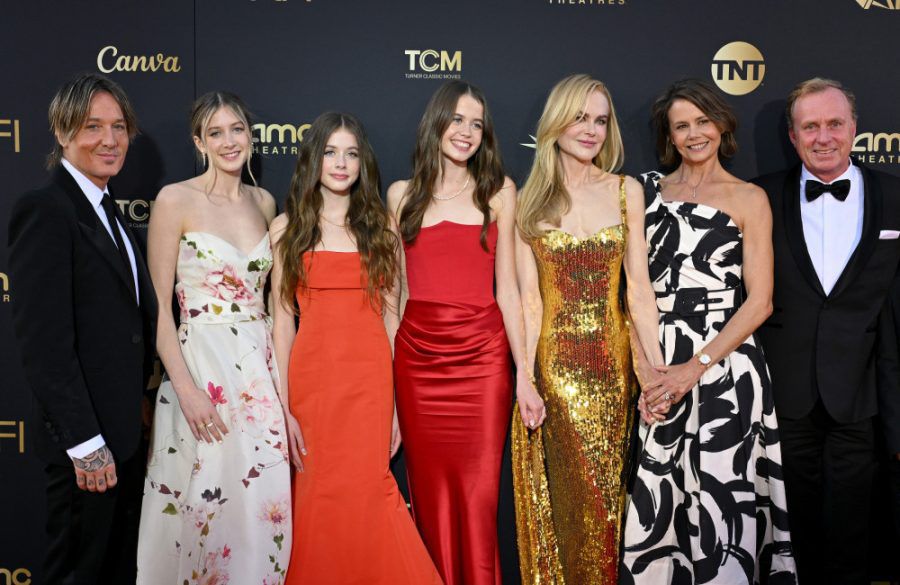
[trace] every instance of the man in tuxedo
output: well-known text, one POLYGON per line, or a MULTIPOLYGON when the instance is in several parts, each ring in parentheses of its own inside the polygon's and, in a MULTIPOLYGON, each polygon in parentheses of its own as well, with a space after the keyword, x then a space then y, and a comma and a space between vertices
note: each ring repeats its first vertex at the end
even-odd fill
POLYGON ((63 85, 49 107, 49 120, 57 141, 47 163, 53 174, 48 186, 24 194, 14 205, 9 224, 9 266, 19 290, 13 305, 13 322, 27 381, 34 397, 34 442, 36 454, 46 463, 48 548, 45 555, 43 582, 49 584, 135 583, 136 542, 145 453, 140 452, 142 399, 151 363, 156 308, 155 295, 138 245, 110 194, 107 182, 121 170, 130 142, 137 130, 135 115, 121 86, 102 76, 88 74, 63 85))
POLYGON ((838 82, 817 78, 800 83, 787 99, 788 134, 803 164, 753 180, 768 193, 772 209, 775 262, 774 311, 759 331, 770 367, 780 431, 790 527, 800 584, 839 583, 867 583, 868 528, 874 466, 874 417, 879 413, 893 418, 883 423, 891 453, 900 453, 900 388, 896 331, 891 309, 900 263, 900 178, 852 164, 850 154, 856 131, 855 97, 838 82))

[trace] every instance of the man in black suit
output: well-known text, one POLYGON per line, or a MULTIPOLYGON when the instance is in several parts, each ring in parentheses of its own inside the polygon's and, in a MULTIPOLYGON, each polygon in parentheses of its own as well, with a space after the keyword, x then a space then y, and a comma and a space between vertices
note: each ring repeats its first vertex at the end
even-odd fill
MULTIPOLYGON (((800 166, 753 180, 768 193, 772 209, 775 259, 774 313, 759 331, 771 372, 780 431, 789 518, 800 584, 867 583, 868 521, 874 469, 874 418, 881 408, 882 416, 897 416, 900 398, 896 331, 889 302, 897 284, 900 252, 900 179, 851 163, 850 154, 856 131, 855 97, 838 82, 817 78, 800 83, 788 97, 787 112, 790 138, 802 162, 800 166)), ((890 452, 900 453, 900 420, 884 421, 890 452)))
POLYGON ((140 452, 142 399, 152 357, 156 304, 149 276, 138 245, 108 191, 107 182, 121 170, 130 141, 137 131, 135 115, 121 86, 100 75, 83 75, 61 87, 50 105, 49 118, 57 143, 47 162, 53 173, 50 185, 23 195, 13 207, 8 231, 10 271, 20 288, 13 306, 13 321, 27 380, 34 396, 34 441, 36 454, 46 463, 48 547, 44 564, 44 584, 134 583, 137 530, 145 454, 140 452))

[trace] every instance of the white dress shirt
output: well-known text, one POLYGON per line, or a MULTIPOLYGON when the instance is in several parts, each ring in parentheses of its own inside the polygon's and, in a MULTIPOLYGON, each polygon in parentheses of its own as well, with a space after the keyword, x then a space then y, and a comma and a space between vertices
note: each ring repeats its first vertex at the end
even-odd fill
MULTIPOLYGON (((109 192, 98 187, 68 161, 64 157, 61 162, 63 167, 70 173, 90 203, 99 219, 115 245, 115 240, 105 212, 101 205, 103 197, 109 192)), ((105 442, 101 434, 96 436, 66 451, 71 458, 82 458, 104 446, 105 442)), ((134 281, 134 289, 139 298, 135 255, 129 239, 121 223, 117 221, 117 228, 125 245, 134 281)))
POLYGON ((864 197, 863 180, 859 168, 851 164, 847 170, 832 182, 845 179, 850 180, 850 188, 848 196, 843 202, 838 200, 830 193, 825 193, 813 201, 808 201, 805 194, 806 180, 819 180, 803 165, 800 181, 800 208, 805 242, 811 260, 825 293, 829 295, 858 244, 862 234, 864 209, 864 197))

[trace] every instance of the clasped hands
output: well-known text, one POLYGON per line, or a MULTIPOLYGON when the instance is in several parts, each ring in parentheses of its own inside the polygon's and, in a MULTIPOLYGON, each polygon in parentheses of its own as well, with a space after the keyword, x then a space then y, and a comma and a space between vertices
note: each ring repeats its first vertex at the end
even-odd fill
POLYGON ((646 364, 639 365, 636 371, 642 390, 637 403, 641 418, 648 425, 665 419, 672 405, 676 404, 697 384, 706 368, 695 359, 691 359, 681 364, 666 366, 650 366, 646 364))
POLYGON ((534 430, 540 427, 546 418, 546 407, 543 400, 538 393, 530 376, 522 369, 517 372, 516 389, 516 394, 517 402, 523 423, 529 430, 534 430))

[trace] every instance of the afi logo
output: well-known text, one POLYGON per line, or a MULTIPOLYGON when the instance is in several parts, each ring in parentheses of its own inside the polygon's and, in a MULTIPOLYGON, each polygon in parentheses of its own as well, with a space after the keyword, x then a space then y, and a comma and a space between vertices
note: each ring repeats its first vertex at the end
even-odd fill
MULTIPOLYGON (((25 453, 25 445, 24 422, 23 420, 16 421, 0 421, 0 439, 13 439, 16 443, 20 454, 25 453)), ((2 447, 0 447, 0 451, 2 451, 2 447)))
POLYGON ((2 302, 6 303, 10 301, 9 288, 9 278, 7 274, 0 272, 0 291, 2 291, 2 302))
POLYGON ((434 72, 439 70, 443 72, 450 71, 460 72, 462 68, 462 51, 456 51, 451 54, 447 51, 443 50, 439 51, 431 49, 425 50, 405 50, 404 52, 408 59, 408 71, 413 72, 419 70, 430 73, 434 72))
POLYGON ((5 579, 0 581, 0 585, 31 585, 32 582, 30 570, 24 568, 20 568, 12 570, 0 567, 0 577, 5 577, 5 579))
POLYGON ((720 89, 732 95, 744 95, 753 91, 760 85, 765 74, 765 61, 759 50, 754 46, 748 43, 739 41, 727 44, 719 49, 713 58, 711 69, 712 77, 720 89))
POLYGON ((0 119, 0 138, 10 138, 13 142, 13 150, 16 154, 20 152, 20 123, 18 119, 0 119))

